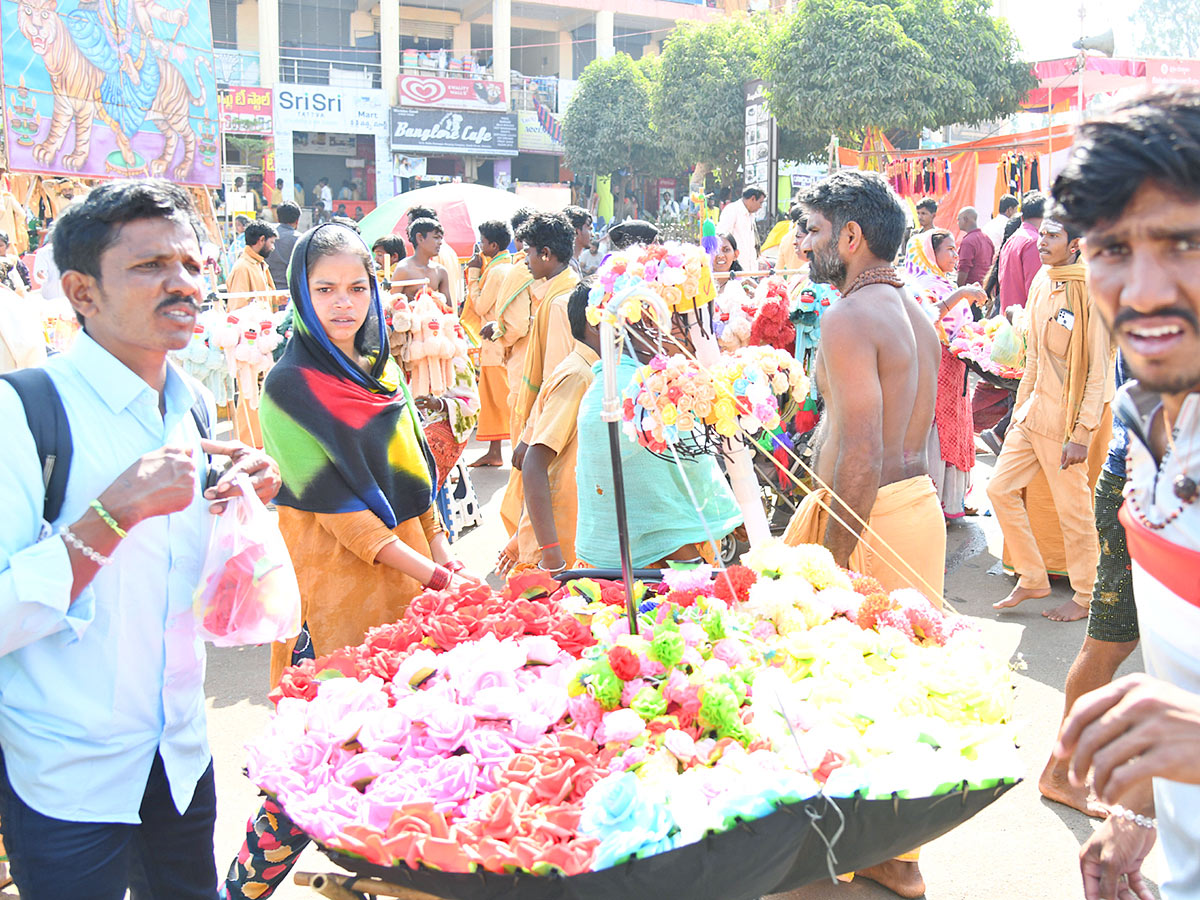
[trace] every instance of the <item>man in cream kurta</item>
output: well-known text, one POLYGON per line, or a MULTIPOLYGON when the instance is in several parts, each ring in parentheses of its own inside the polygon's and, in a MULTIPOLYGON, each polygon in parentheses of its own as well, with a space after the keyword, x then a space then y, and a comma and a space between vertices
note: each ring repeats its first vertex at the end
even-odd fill
POLYGON ((1015 411, 988 490, 1013 568, 1020 580, 1007 598, 994 605, 999 609, 1011 608, 1028 599, 1048 596, 1051 587, 1021 493, 1040 469, 1047 478, 1063 534, 1069 578, 1074 592, 1072 600, 1045 614, 1060 622, 1087 616, 1100 552, 1086 458, 1093 433, 1100 427, 1114 392, 1111 341, 1106 327, 1087 296, 1084 309, 1073 313, 1067 277, 1083 277, 1067 254, 1054 259, 1053 239, 1068 246, 1076 245, 1076 236, 1062 233, 1062 226, 1048 218, 1043 224, 1039 248, 1045 265, 1032 281, 1027 307, 1029 315, 1025 371, 1015 400, 1015 411), (1071 422, 1067 421, 1065 386, 1070 379, 1082 381, 1082 395, 1071 422), (1072 372, 1069 354, 1075 329, 1084 329, 1082 359, 1076 364, 1086 366, 1086 372, 1072 372))

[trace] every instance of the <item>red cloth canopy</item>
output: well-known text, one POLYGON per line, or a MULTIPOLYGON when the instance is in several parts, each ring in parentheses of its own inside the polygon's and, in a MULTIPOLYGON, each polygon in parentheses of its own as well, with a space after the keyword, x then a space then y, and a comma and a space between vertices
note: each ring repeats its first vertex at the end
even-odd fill
POLYGON ((1030 92, 1021 105, 1028 112, 1048 112, 1053 103, 1055 112, 1077 106, 1081 76, 1083 83, 1084 106, 1093 95, 1113 92, 1125 88, 1146 84, 1147 69, 1146 60, 1114 59, 1098 56, 1086 56, 1082 73, 1079 69, 1079 56, 1036 63, 1033 67, 1033 74, 1038 80, 1038 86, 1030 92))

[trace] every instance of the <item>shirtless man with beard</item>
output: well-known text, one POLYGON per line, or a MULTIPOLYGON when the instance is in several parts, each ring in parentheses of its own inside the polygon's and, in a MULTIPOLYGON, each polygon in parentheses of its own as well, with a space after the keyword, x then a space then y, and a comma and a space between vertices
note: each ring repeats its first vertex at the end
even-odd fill
MULTIPOLYGON (((834 284, 844 295, 824 313, 816 369, 817 385, 827 404, 818 451, 817 474, 831 490, 819 490, 806 497, 790 523, 783 539, 789 544, 820 543, 829 548, 838 564, 879 580, 887 591, 911 586, 940 608, 943 587, 946 537, 945 522, 927 464, 926 445, 933 422, 940 344, 931 322, 904 289, 892 263, 904 234, 905 215, 895 194, 879 174, 843 170, 808 190, 799 199, 808 218, 808 233, 799 250, 811 254, 810 276, 814 282, 834 284)), ((913 853, 857 873, 881 883, 903 897, 920 897, 926 889, 913 853)))

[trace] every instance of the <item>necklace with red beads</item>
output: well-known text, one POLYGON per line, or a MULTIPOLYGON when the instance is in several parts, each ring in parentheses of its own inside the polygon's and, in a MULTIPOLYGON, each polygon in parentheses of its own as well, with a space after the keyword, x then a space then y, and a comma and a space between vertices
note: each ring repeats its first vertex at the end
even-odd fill
MULTIPOLYGON (((1140 523, 1153 530, 1161 530, 1176 520, 1200 495, 1200 487, 1194 479, 1182 471, 1172 481, 1172 492, 1180 502, 1179 507, 1157 520, 1150 518, 1142 509, 1138 501, 1136 492, 1131 490, 1125 495, 1133 515, 1140 523)), ((1162 412, 1165 427, 1168 449, 1155 473, 1150 492, 1152 504, 1157 496, 1158 480, 1159 476, 1170 459, 1178 456, 1175 444, 1175 430, 1165 409, 1162 412)))

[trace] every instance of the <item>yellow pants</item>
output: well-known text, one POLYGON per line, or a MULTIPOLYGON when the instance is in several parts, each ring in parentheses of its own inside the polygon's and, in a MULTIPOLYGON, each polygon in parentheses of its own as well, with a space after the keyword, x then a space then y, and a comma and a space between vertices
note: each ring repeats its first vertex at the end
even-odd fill
MULTIPOLYGON (((901 588, 914 588, 922 592, 937 608, 941 609, 944 584, 946 541, 946 526, 934 483, 928 474, 881 486, 861 537, 849 560, 849 569, 874 577, 889 591, 901 588)), ((831 499, 829 490, 820 489, 809 494, 794 514, 783 537, 786 544, 823 543, 829 515, 827 510, 831 499)))
POLYGON ((1005 553, 1023 588, 1038 590, 1049 588, 1049 576, 1022 492, 1040 472, 1047 482, 1061 531, 1066 568, 1077 604, 1086 608, 1090 602, 1099 556, 1099 544, 1095 524, 1088 464, 1081 463, 1064 470, 1060 468, 1063 445, 1060 440, 1028 431, 1018 422, 1009 428, 987 492, 1004 538, 1005 553))

